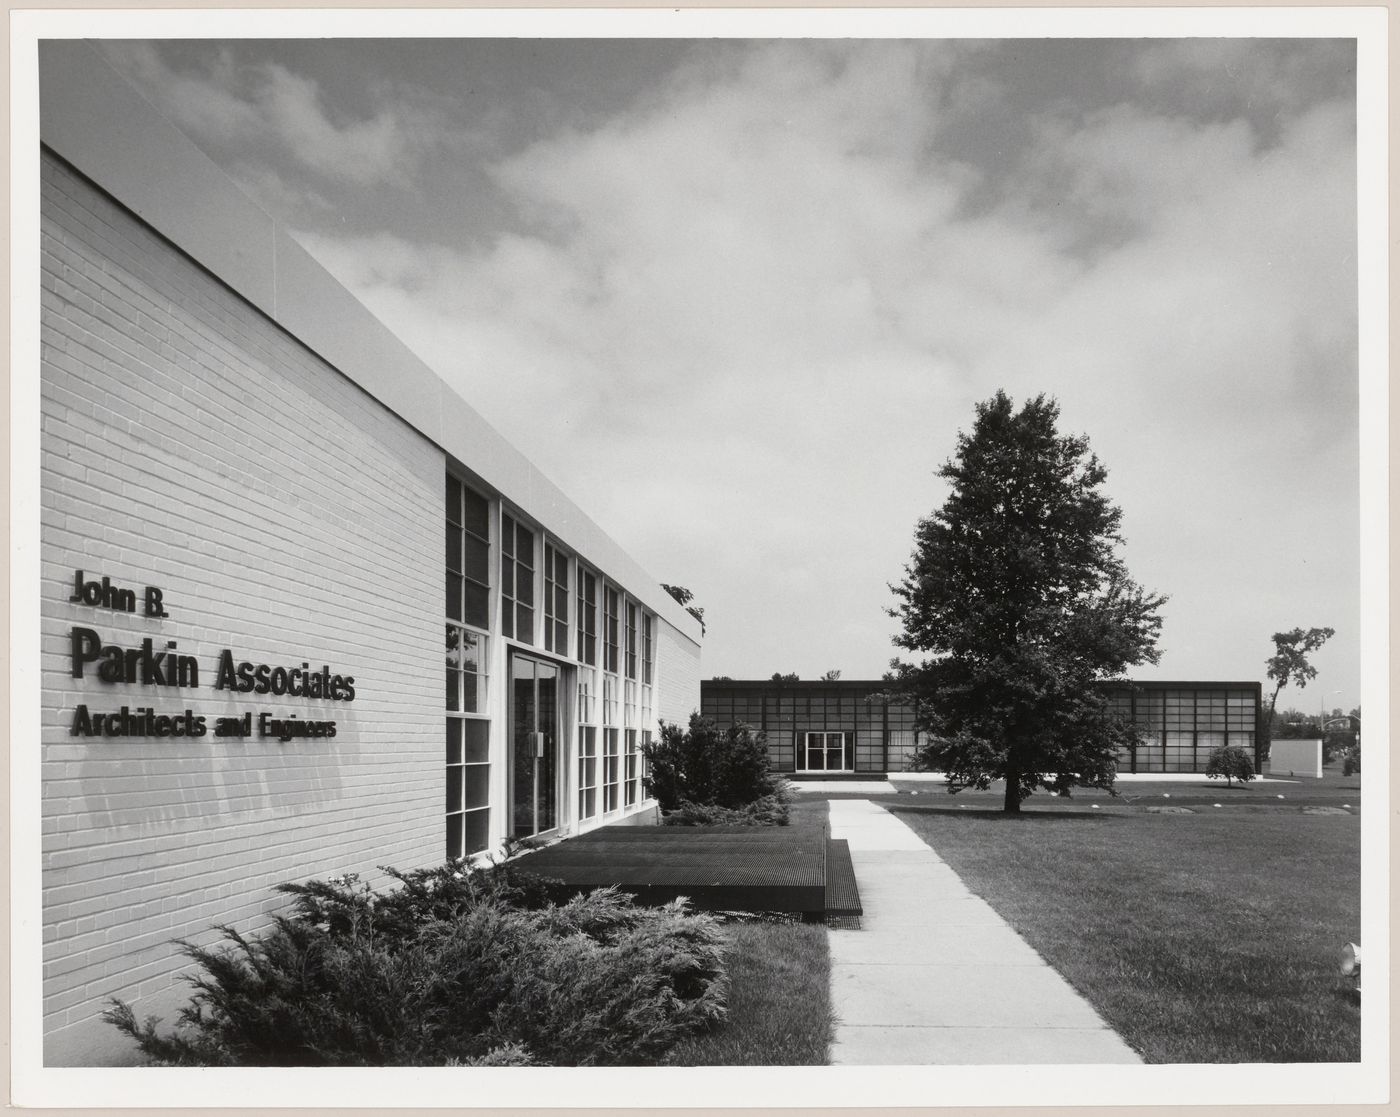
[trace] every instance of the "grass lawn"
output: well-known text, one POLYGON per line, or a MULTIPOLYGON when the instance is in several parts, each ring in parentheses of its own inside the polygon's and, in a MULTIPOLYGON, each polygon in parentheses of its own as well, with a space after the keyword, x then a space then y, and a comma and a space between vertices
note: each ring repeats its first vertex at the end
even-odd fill
POLYGON ((1336 972, 1341 946, 1359 934, 1359 821, 1354 815, 1305 814, 1295 806, 1212 809, 1226 792, 1200 789, 1211 802, 1193 814, 1149 814, 1138 804, 1095 810, 1063 799, 1042 809, 1034 798, 1019 817, 1003 815, 980 802, 972 809, 892 798, 881 800, 1026 938, 1149 1063, 1356 1061, 1360 1057, 1359 1008, 1336 972))
POLYGON ((669 1053, 664 1063, 677 1066, 798 1065, 824 1065, 828 1060, 832 1021, 829 994, 829 956, 825 926, 794 923, 735 923, 729 925, 730 1012, 727 1023, 713 1032, 684 1040, 669 1053))

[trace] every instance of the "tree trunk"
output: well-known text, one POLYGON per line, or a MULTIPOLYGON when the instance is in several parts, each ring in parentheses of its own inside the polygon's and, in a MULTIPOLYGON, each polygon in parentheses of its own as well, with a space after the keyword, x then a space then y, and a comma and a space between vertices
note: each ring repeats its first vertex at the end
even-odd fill
POLYGON ((1284 682, 1279 682, 1271 698, 1265 736, 1268 740, 1272 741, 1272 731, 1274 722, 1277 698, 1284 686, 1284 682))
POLYGON ((1019 792, 1019 771, 1012 767, 1008 766, 1005 775, 1006 784, 1003 811, 1007 813, 1020 813, 1021 799, 1019 792))

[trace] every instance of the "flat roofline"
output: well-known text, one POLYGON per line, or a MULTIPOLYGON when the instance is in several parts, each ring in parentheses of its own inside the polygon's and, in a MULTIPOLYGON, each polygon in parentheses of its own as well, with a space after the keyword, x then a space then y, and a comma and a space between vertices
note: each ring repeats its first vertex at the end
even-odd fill
MULTIPOLYGON (((750 690, 803 689, 885 689, 890 685, 881 680, 837 680, 833 681, 807 680, 780 683, 769 680, 743 680, 710 679, 701 681, 702 687, 721 687, 750 690)), ((1107 681, 1104 685, 1122 685, 1145 689, 1263 689, 1258 681, 1182 680, 1141 680, 1129 679, 1122 682, 1107 681)))
POLYGON ((482 483, 630 593, 699 646, 702 626, 649 573, 382 323, 184 134, 112 68, 94 44, 77 38, 39 41, 40 142, 221 282, 480 479, 482 483))
POLYGON ((853 689, 857 688, 868 689, 872 688, 883 689, 888 685, 881 681, 838 680, 832 681, 812 680, 778 683, 771 680, 729 680, 710 679, 702 681, 702 685, 710 686, 738 687, 747 689, 758 688, 776 689, 781 688, 804 688, 819 687, 827 689, 853 689))

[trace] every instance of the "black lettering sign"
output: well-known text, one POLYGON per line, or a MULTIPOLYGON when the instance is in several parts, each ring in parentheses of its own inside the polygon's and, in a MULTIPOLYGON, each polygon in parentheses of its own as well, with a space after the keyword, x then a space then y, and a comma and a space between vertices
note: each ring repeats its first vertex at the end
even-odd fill
POLYGON ((85 605, 132 613, 136 612, 136 596, 133 590, 121 588, 113 584, 108 576, 103 575, 100 581, 85 581, 85 571, 80 569, 75 571, 73 592, 69 599, 70 603, 81 603, 85 605))
POLYGON ((138 707, 135 711, 124 705, 116 712, 92 714, 86 705, 79 705, 75 711, 69 734, 76 737, 203 737, 207 732, 206 718, 188 709, 177 715, 157 714, 153 707, 138 707))
POLYGON ((130 648, 103 644, 100 635, 93 629, 75 626, 70 632, 70 665, 72 678, 84 678, 87 664, 100 663, 97 669, 98 678, 103 682, 178 687, 197 687, 199 683, 198 662, 191 656, 176 653, 176 641, 168 641, 163 649, 156 651, 152 639, 146 637, 138 647, 130 648))
POLYGON ((145 589, 145 615, 149 617, 158 617, 163 618, 169 615, 163 607, 162 600, 163 594, 159 588, 148 585, 145 589))
POLYGON ((308 662, 302 662, 298 668, 247 661, 236 662, 232 650, 225 649, 220 653, 214 688, 244 693, 283 695, 351 702, 355 699, 354 677, 332 674, 329 665, 323 665, 319 672, 312 670, 308 662))

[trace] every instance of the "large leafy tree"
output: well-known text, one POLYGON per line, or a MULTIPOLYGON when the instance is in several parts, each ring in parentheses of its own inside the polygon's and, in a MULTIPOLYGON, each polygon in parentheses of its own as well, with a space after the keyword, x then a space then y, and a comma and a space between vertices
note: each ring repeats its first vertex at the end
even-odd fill
POLYGON ((943 506, 918 524, 914 551, 891 614, 903 623, 895 644, 924 656, 913 663, 894 659, 888 681, 894 693, 916 705, 918 727, 931 735, 922 760, 947 774, 950 792, 1006 780, 1005 810, 1013 813, 1038 786, 1060 793, 1074 786, 1113 787, 1116 748, 1135 741, 1133 726, 1113 710, 1100 683, 1122 677, 1128 666, 1156 660, 1162 598, 1133 583, 1119 555, 1121 513, 1101 490, 1107 475, 1084 436, 1059 435, 1057 402, 1041 394, 1016 410, 1011 399, 1001 392, 978 406, 971 434, 959 433, 956 454, 938 472, 952 489, 943 506))
MULTIPOLYGON (((1291 683, 1302 689, 1317 675, 1316 670, 1306 658, 1317 650, 1336 633, 1331 627, 1300 629, 1276 633, 1272 635, 1276 653, 1266 661, 1266 676, 1276 684, 1269 705, 1268 735, 1272 738, 1275 710, 1279 693, 1291 683)), ((1323 726, 1319 724, 1319 737, 1323 732, 1323 726)))

